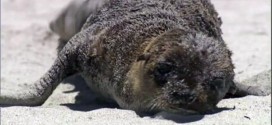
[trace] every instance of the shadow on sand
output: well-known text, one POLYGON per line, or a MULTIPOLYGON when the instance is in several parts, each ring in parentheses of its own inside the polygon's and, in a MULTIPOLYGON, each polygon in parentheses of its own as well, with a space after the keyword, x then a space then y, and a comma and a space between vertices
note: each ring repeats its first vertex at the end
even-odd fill
MULTIPOLYGON (((74 104, 62 104, 60 105, 66 106, 72 110, 79 111, 83 111, 85 112, 94 110, 102 108, 120 108, 117 103, 112 102, 110 103, 103 100, 99 100, 86 84, 84 80, 81 76, 77 75, 76 75, 67 79, 62 83, 67 84, 71 84, 75 86, 73 90, 64 92, 64 93, 68 93, 72 92, 79 91, 78 95, 75 97, 76 103, 74 104)), ((176 114, 164 112, 154 113, 136 113, 141 117, 148 117, 158 119, 164 119, 173 121, 177 123, 188 123, 198 121, 202 119, 207 115, 211 115, 227 110, 232 110, 235 108, 217 108, 212 111, 205 114, 185 115, 176 114)))
POLYGON ((75 98, 75 103, 73 104, 62 104, 60 105, 66 106, 72 110, 81 111, 89 111, 101 108, 119 108, 118 104, 113 102, 110 102, 110 103, 104 100, 102 100, 96 97, 95 95, 90 89, 85 82, 83 78, 79 75, 75 75, 73 76, 72 76, 63 81, 64 84, 70 84, 74 86, 74 89, 70 91, 66 91, 63 93, 79 92, 77 96, 75 98))

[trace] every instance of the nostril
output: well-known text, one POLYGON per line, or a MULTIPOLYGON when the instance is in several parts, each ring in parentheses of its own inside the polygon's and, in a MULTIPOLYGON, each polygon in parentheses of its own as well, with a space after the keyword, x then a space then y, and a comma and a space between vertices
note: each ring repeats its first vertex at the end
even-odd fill
POLYGON ((188 104, 194 102, 195 98, 196 100, 195 94, 194 94, 191 92, 174 92, 171 94, 173 99, 181 102, 184 103, 188 104))
POLYGON ((190 96, 188 99, 188 103, 191 103, 195 101, 196 97, 194 96, 190 96))
POLYGON ((177 92, 173 92, 172 95, 174 97, 178 97, 179 95, 179 93, 177 92))
POLYGON ((213 88, 217 90, 225 87, 224 79, 220 78, 216 78, 218 79, 213 80, 211 86, 213 88))

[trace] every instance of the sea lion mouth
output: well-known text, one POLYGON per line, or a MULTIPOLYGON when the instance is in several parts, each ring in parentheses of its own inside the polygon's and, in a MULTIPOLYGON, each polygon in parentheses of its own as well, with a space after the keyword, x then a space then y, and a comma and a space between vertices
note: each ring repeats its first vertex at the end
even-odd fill
POLYGON ((198 114, 200 113, 194 110, 181 108, 180 107, 176 107, 174 108, 170 108, 166 110, 166 112, 175 113, 175 114, 184 115, 193 115, 198 114))
POLYGON ((210 112, 216 108, 216 105, 211 104, 207 103, 197 103, 197 102, 190 104, 175 104, 171 103, 161 100, 157 100, 153 105, 153 107, 151 107, 151 110, 157 111, 159 112, 164 111, 162 112, 167 112, 176 114, 181 115, 192 115, 201 114, 205 114, 209 112, 210 112))
MULTIPOLYGON (((157 100, 157 102, 158 103, 153 104, 153 105, 149 110, 149 111, 154 112, 165 112, 172 113, 180 115, 192 115, 201 114, 205 113, 207 108, 203 108, 203 110, 199 111, 197 109, 193 109, 187 106, 185 107, 181 107, 181 105, 177 104, 172 104, 163 102, 159 103, 158 102, 161 102, 157 100)), ((211 108, 210 106, 209 110, 211 108)))
POLYGON ((182 115, 190 115, 205 114, 210 112, 214 112, 213 111, 216 107, 206 105, 205 107, 200 108, 196 109, 192 109, 188 107, 182 108, 184 107, 180 107, 177 105, 174 105, 170 106, 164 109, 164 111, 177 114, 182 115))

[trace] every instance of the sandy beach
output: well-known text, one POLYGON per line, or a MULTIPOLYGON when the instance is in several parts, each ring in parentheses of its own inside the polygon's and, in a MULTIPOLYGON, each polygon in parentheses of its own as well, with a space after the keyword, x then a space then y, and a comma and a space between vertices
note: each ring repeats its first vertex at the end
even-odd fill
MULTIPOLYGON (((159 113, 153 116, 140 117, 134 111, 121 109, 111 106, 102 105, 98 106, 92 103, 92 94, 82 80, 76 85, 70 84, 74 80, 72 79, 63 81, 49 98, 42 106, 34 107, 28 107, 18 106, 1 108, 1 125, 56 125, 54 124, 75 125, 89 124, 98 125, 121 125, 119 124, 132 125, 146 124, 155 125, 170 125, 183 123, 197 125, 215 125, 219 124, 224 125, 271 125, 271 95, 262 97, 253 96, 249 96, 241 98, 227 99, 222 100, 217 106, 223 110, 217 113, 205 115, 181 116, 164 113, 159 113)), ((40 77, 49 69, 57 55, 56 47, 58 37, 50 31, 48 24, 53 18, 57 16, 61 9, 67 5, 70 0, 1 0, 1 90, 19 91, 23 87, 34 82, 40 77)), ((271 70, 271 0, 211 0, 223 21, 222 29, 223 31, 223 37, 233 54, 232 58, 235 65, 236 81, 242 81, 252 77, 264 71, 271 70)), ((243 82, 246 84, 253 84, 265 86, 271 86, 271 72, 270 75, 260 76, 260 80, 248 80, 252 82, 243 82)))

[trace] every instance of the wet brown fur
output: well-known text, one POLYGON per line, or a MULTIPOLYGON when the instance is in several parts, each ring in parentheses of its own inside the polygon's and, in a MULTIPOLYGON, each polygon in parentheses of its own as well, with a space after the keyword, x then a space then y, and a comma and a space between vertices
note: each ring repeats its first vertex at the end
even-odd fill
MULTIPOLYGON (((212 4, 206 0, 189 0, 185 1, 175 0, 170 0, 166 1, 162 0, 138 0, 132 1, 120 0, 115 0, 108 2, 96 13, 90 15, 82 29, 89 33, 91 35, 90 41, 94 42, 88 47, 90 52, 86 54, 94 59, 87 65, 82 67, 88 67, 83 70, 83 76, 92 89, 101 95, 108 98, 112 98, 118 102, 121 107, 137 110, 149 110, 148 108, 149 98, 155 97, 157 93, 161 93, 162 89, 157 86, 149 72, 155 67, 157 60, 161 56, 173 56, 166 53, 171 53, 174 43, 181 40, 179 35, 191 35, 190 31, 199 32, 205 35, 207 37, 211 37, 223 43, 221 47, 226 47, 222 40, 220 27, 221 21, 216 12, 212 4), (172 43, 168 43, 168 41, 175 41, 172 43), (143 58, 139 61, 136 61, 140 58, 143 58)), ((203 103, 207 103, 206 93, 199 97, 203 103)), ((232 66, 231 61, 226 62, 232 66)), ((231 58, 228 54, 226 58, 231 58)), ((232 71, 232 67, 228 67, 232 71)))
MULTIPOLYGON (((80 74, 85 80, 87 84, 96 94, 109 101, 116 101, 122 108, 134 110, 138 112, 150 112, 165 111, 181 113, 192 112, 199 112, 203 113, 216 107, 216 105, 228 92, 235 93, 237 88, 234 84, 234 67, 231 60, 231 53, 222 39, 220 26, 222 22, 213 6, 209 0, 112 0, 100 3, 98 8, 81 8, 76 6, 76 12, 89 12, 89 17, 83 15, 80 19, 72 18, 74 23, 81 24, 76 30, 66 31, 68 27, 63 26, 62 22, 65 16, 77 17, 77 15, 69 14, 69 8, 60 16, 51 28, 60 35, 60 39, 64 39, 58 47, 59 51, 58 57, 49 71, 39 80, 35 82, 34 89, 18 95, 20 96, 2 93, 0 100, 0 104, 29 105, 38 105, 43 103, 47 99, 58 84, 64 79, 74 74, 80 74), (65 40, 73 36, 68 42, 65 40), (82 20, 86 20, 83 26, 82 20), (61 23, 59 29, 57 23, 61 23), (74 34, 80 29, 77 34, 74 34)), ((249 93, 242 91, 246 94, 262 95, 254 92, 249 93)), ((91 4, 93 0, 87 0, 91 4)))

